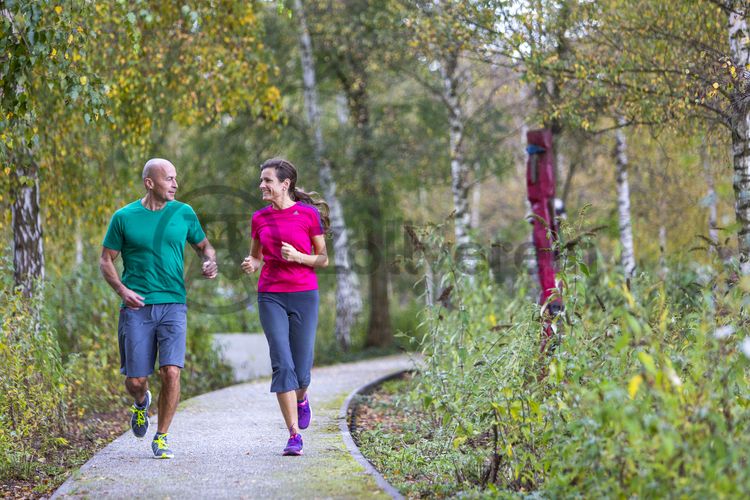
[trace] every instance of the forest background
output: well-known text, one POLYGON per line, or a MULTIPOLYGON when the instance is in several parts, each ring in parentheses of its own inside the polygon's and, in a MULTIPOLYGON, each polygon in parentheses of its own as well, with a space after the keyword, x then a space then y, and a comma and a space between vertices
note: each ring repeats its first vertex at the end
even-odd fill
MULTIPOLYGON (((118 298, 98 274, 100 244, 113 211, 142 195, 141 169, 148 157, 166 157, 176 165, 180 184, 177 199, 192 204, 218 251, 219 279, 200 281, 196 258, 185 252, 190 312, 189 355, 183 381, 185 397, 230 383, 230 374, 211 347, 211 332, 260 332, 254 301, 254 280, 240 273, 239 264, 249 248, 249 215, 261 206, 257 168, 267 157, 285 156, 299 167, 301 187, 318 191, 331 203, 333 228, 329 246, 335 265, 320 273, 323 305, 316 360, 323 363, 402 348, 421 348, 429 360, 451 358, 426 340, 447 339, 441 348, 460 358, 472 349, 454 339, 464 326, 482 324, 488 335, 501 336, 509 303, 528 305, 530 331, 540 328, 526 195, 526 131, 544 126, 555 133, 557 192, 567 210, 562 240, 570 277, 588 280, 589 294, 569 283, 560 292, 575 305, 565 318, 581 327, 594 309, 605 311, 599 332, 629 354, 622 362, 620 383, 634 399, 642 383, 657 385, 656 373, 675 371, 663 356, 654 368, 640 356, 656 338, 648 314, 631 313, 641 301, 663 301, 652 314, 668 319, 684 341, 684 327, 734 356, 733 401, 744 412, 748 403, 746 359, 742 354, 743 308, 750 270, 750 52, 746 1, 548 0, 424 2, 389 1, 241 2, 222 0, 177 4, 149 1, 6 1, 2 7, 0 153, 1 254, 0 421, 0 478, 33 475, 39 448, 65 448, 71 411, 80 418, 125 403, 115 338, 118 298), (462 307, 482 294, 493 310, 462 307), (459 323, 444 322, 440 312, 461 314, 459 323), (691 313, 700 316, 690 329, 679 322, 691 313)), ((445 405, 424 399, 424 408, 443 411, 440 420, 461 445, 492 435, 484 425, 503 417, 497 412, 471 428, 445 405)), ((544 482, 536 469, 525 483, 517 470, 504 487, 527 490, 544 482)), ((493 474, 479 486, 499 484, 497 460, 493 474)), ((662 331, 658 341, 675 340, 662 331)))

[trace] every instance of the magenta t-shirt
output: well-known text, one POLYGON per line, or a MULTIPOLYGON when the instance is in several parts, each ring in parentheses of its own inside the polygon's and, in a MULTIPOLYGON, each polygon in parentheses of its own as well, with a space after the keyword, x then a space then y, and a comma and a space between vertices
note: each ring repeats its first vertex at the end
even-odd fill
POLYGON ((297 202, 293 206, 279 210, 270 205, 255 212, 252 217, 251 226, 251 238, 260 240, 264 264, 261 269, 258 285, 258 292, 298 292, 318 289, 317 279, 314 268, 301 264, 283 259, 281 252, 282 242, 287 242, 300 252, 309 255, 313 253, 312 237, 325 234, 318 210, 314 206, 297 202))

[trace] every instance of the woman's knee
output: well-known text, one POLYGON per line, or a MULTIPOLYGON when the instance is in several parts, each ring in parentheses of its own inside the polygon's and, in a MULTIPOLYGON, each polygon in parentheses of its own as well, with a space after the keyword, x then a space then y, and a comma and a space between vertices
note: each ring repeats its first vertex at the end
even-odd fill
POLYGON ((300 386, 297 378, 296 372, 293 366, 284 366, 274 367, 272 378, 272 392, 285 392, 297 389, 300 386))

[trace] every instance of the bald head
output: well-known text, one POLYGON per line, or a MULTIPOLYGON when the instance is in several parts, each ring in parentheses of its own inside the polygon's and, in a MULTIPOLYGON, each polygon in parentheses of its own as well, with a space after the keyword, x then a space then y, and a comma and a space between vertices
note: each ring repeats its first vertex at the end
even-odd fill
POLYGON ((175 169, 174 165, 167 160, 159 158, 153 158, 147 161, 143 169, 142 175, 142 179, 145 181, 146 178, 153 178, 166 170, 170 169, 174 171, 175 169))

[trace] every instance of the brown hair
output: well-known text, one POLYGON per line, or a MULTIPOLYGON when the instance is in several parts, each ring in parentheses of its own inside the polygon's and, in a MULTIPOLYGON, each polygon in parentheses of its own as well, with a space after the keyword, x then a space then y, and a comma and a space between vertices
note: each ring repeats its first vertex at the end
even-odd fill
POLYGON ((274 168, 276 176, 281 183, 288 178, 290 182, 289 188, 290 196, 293 201, 298 201, 316 207, 320 215, 324 230, 328 233, 330 231, 329 206, 325 200, 316 192, 306 192, 296 187, 297 177, 297 171, 295 166, 287 160, 282 158, 274 158, 264 161, 260 168, 261 172, 267 168, 274 168))

